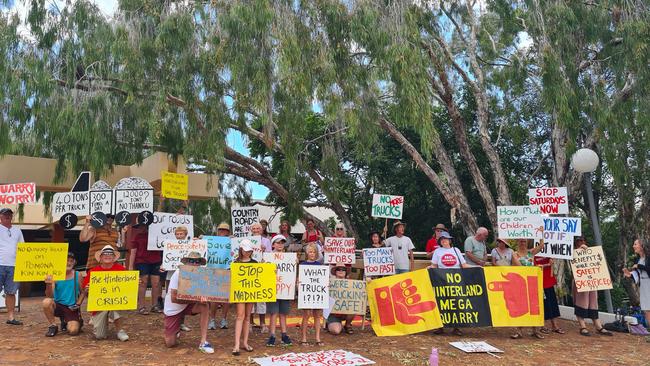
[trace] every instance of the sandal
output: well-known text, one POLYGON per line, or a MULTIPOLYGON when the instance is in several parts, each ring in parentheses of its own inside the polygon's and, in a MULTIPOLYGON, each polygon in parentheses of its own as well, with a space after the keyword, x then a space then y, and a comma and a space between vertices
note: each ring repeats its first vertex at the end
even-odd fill
POLYGON ((579 330, 580 335, 587 336, 591 336, 591 334, 588 330, 587 328, 580 328, 580 332, 579 330))
POLYGON ((543 334, 550 334, 551 332, 551 330, 549 328, 543 327, 541 328, 540 328, 539 332, 543 334))
POLYGON ((20 325, 24 324, 20 321, 16 319, 10 319, 12 320, 8 320, 7 319, 6 324, 11 325, 20 325))
POLYGON ((560 334, 564 334, 566 333, 563 329, 558 327, 559 328, 552 329, 553 332, 560 334))
POLYGON ((240 355, 240 351, 239 349, 235 349, 232 351, 232 355, 234 356, 238 356, 240 355))
POLYGON ((611 336, 613 336, 613 333, 604 328, 599 328, 601 329, 597 329, 597 332, 602 335, 611 336))
POLYGON ((138 313, 141 315, 148 315, 150 314, 149 310, 145 307, 140 307, 142 308, 138 309, 138 313))
POLYGON ((245 345, 244 350, 248 352, 253 352, 253 348, 250 346, 246 346, 245 345))
POLYGON ((354 330, 350 327, 345 325, 344 330, 347 334, 354 334, 354 330))
POLYGON ((315 345, 320 347, 323 346, 324 346, 324 342, 320 341, 317 341, 315 344, 315 345))
POLYGON ((530 335, 538 339, 544 339, 545 337, 541 334, 538 332, 534 332, 530 335))
POLYGON ((522 334, 518 333, 516 333, 512 335, 509 337, 512 339, 519 339, 523 338, 522 334))

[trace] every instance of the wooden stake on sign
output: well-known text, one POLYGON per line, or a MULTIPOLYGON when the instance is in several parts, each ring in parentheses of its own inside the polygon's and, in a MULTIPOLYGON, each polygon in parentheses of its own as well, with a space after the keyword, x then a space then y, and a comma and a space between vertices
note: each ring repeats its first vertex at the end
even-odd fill
POLYGON ((387 238, 388 226, 388 218, 385 219, 385 224, 383 230, 383 239, 385 240, 387 238))

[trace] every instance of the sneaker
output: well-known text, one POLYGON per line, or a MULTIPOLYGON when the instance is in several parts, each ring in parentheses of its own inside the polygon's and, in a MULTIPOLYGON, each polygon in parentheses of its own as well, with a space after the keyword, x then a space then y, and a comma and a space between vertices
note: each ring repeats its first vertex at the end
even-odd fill
POLYGON ((266 344, 267 347, 274 347, 275 345, 275 341, 276 339, 274 335, 271 335, 268 340, 266 344))
POLYGON ((7 319, 6 324, 11 325, 21 325, 23 324, 22 321, 20 321, 16 319, 10 319, 12 320, 8 320, 7 319))
POLYGON ((228 329, 228 324, 227 319, 222 319, 220 322, 220 329, 228 329))
POLYGON ((292 344, 292 342, 289 336, 285 333, 281 336, 282 345, 285 346, 291 346, 292 344))
POLYGON ((129 337, 127 333, 122 329, 120 329, 117 333, 117 337, 119 340, 124 342, 129 340, 129 337))
POLYGON ((199 345, 199 351, 201 351, 203 353, 209 354, 213 354, 214 352, 212 345, 207 342, 206 342, 199 345))
POLYGON ((66 322, 63 320, 61 320, 61 324, 60 329, 62 333, 65 332, 67 332, 67 322, 66 322))
POLYGON ((58 326, 56 325, 50 325, 48 328, 48 330, 45 335, 47 337, 54 337, 58 332, 58 326))
POLYGON ((181 324, 180 328, 182 331, 186 331, 187 332, 191 331, 191 328, 184 324, 181 324))
POLYGON ((214 319, 210 319, 209 322, 208 326, 208 330, 216 330, 216 320, 214 319))

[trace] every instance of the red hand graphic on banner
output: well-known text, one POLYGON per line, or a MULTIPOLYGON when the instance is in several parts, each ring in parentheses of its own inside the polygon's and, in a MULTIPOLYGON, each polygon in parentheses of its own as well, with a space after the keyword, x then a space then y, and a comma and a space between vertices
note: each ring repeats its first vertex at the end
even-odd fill
POLYGON ((510 273, 501 276, 507 281, 495 281, 489 283, 488 288, 492 291, 502 291, 509 315, 514 318, 522 316, 529 312, 528 297, 525 295, 527 291, 526 280, 520 275, 516 273, 510 273))
POLYGON ((396 320, 404 324, 415 324, 424 318, 416 315, 436 309, 436 303, 433 301, 422 301, 421 297, 417 292, 417 286, 413 285, 413 282, 410 278, 395 284, 389 287, 387 286, 375 289, 375 293, 379 314, 380 322, 382 326, 394 325, 396 320))

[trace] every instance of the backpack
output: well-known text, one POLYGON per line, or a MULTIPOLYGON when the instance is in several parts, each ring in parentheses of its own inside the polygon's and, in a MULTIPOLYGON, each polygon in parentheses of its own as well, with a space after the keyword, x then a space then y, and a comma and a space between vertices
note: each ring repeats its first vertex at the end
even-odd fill
POLYGON ((602 326, 609 331, 625 333, 631 332, 628 325, 630 325, 625 321, 624 316, 620 311, 617 311, 616 315, 616 319, 615 321, 611 323, 607 323, 602 326))

